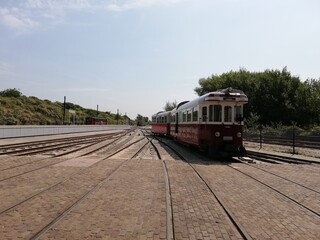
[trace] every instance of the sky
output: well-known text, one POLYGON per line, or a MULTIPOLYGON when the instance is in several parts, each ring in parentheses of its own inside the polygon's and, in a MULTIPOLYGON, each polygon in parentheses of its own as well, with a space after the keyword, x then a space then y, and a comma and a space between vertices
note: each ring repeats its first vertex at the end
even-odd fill
POLYGON ((320 0, 121 0, 0 0, 0 91, 10 88, 19 89, 24 95, 61 102, 66 95, 67 101, 88 108, 104 111, 119 112, 135 119, 138 114, 149 117, 153 114, 162 110, 167 102, 191 100, 197 97, 194 90, 198 85, 199 79, 242 68, 252 71, 263 71, 267 69, 282 69, 286 66, 293 76, 299 76, 301 81, 311 78, 320 79, 320 0))

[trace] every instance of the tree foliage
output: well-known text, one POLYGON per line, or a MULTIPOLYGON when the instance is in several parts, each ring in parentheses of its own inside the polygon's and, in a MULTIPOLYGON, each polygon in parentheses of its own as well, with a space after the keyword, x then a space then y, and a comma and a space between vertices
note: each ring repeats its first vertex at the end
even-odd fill
POLYGON ((3 91, 0 92, 0 96, 5 97, 18 97, 22 96, 22 94, 18 89, 14 88, 12 89, 7 89, 3 91))
POLYGON ((304 126, 309 125, 320 124, 320 80, 311 79, 304 82, 300 81, 299 77, 292 76, 286 67, 281 70, 266 70, 263 72, 250 72, 243 68, 238 71, 232 71, 218 75, 213 75, 207 78, 203 78, 199 80, 199 85, 195 90, 198 95, 202 95, 206 93, 220 89, 231 87, 242 90, 247 94, 249 101, 245 108, 245 116, 254 116, 249 113, 259 116, 259 124, 269 124, 279 122, 289 125, 294 122, 304 126))
POLYGON ((167 101, 164 107, 165 112, 166 111, 170 111, 174 109, 175 107, 176 109, 177 103, 176 101, 173 102, 167 101))
POLYGON ((139 126, 144 126, 148 124, 149 124, 149 118, 147 117, 141 116, 143 115, 138 114, 135 120, 138 127, 139 126))

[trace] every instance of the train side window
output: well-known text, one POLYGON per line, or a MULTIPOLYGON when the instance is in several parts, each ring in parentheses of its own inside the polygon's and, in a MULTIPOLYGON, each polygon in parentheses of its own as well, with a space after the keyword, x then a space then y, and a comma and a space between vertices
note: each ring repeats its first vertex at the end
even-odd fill
POLYGON ((222 120, 222 106, 220 105, 214 105, 214 122, 221 122, 222 120))
POLYGON ((196 110, 197 111, 193 111, 192 120, 193 121, 195 122, 198 121, 198 111, 196 110))
POLYGON ((225 106, 224 109, 224 122, 232 122, 232 107, 230 106, 225 106))
POLYGON ((164 119, 164 123, 167 123, 167 116, 165 116, 164 119))
POLYGON ((190 109, 188 112, 187 110, 187 121, 190 122, 191 122, 191 115, 192 113, 190 109))
POLYGON ((234 120, 235 122, 239 122, 243 121, 243 117, 242 114, 243 116, 242 110, 242 106, 234 106, 234 120))
POLYGON ((171 118, 171 123, 175 123, 175 115, 172 115, 171 118))
POLYGON ((213 114, 214 116, 213 111, 213 105, 210 105, 209 108, 209 122, 212 122, 213 120, 213 114))
POLYGON ((186 114, 187 113, 183 112, 183 117, 182 121, 185 122, 186 122, 186 114))
POLYGON ((205 106, 203 107, 202 108, 202 121, 205 121, 203 122, 207 121, 207 107, 205 106))

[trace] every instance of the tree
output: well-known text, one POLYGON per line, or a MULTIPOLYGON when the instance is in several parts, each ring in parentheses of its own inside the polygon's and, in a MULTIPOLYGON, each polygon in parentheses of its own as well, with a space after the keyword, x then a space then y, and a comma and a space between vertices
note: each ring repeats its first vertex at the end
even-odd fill
POLYGON ((145 124, 145 117, 141 116, 143 115, 138 114, 135 121, 137 122, 137 126, 144 126, 145 124))
POLYGON ((21 97, 22 95, 22 94, 18 89, 14 88, 12 89, 7 89, 3 91, 0 92, 0 96, 5 97, 21 97))
POLYGON ((279 122, 289 126, 293 120, 301 125, 319 124, 320 102, 319 98, 320 94, 320 81, 310 80, 304 83, 296 76, 292 76, 285 66, 282 70, 272 70, 268 69, 263 72, 250 72, 243 68, 238 71, 232 71, 218 75, 213 75, 207 78, 201 78, 199 81, 199 87, 195 88, 195 92, 200 95, 213 91, 230 87, 243 90, 248 97, 249 101, 245 108, 245 116, 252 114, 258 114, 260 124, 269 124, 279 122))
POLYGON ((166 111, 170 111, 174 109, 175 107, 176 109, 177 104, 176 100, 173 102, 171 102, 167 101, 164 107, 165 112, 166 111))
POLYGON ((309 116, 309 118, 305 120, 309 120, 312 121, 308 124, 315 124, 319 125, 320 123, 320 77, 318 80, 314 79, 307 79, 305 82, 305 88, 303 93, 304 93, 303 97, 301 97, 300 101, 304 101, 305 106, 302 110, 304 111, 304 116, 309 116))

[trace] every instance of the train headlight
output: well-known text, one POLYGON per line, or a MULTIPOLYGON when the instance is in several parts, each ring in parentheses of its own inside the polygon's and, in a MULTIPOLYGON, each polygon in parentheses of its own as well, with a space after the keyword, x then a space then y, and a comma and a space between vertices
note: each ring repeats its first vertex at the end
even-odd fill
POLYGON ((238 138, 241 138, 242 137, 242 133, 240 132, 238 132, 237 135, 238 138))
POLYGON ((215 132, 215 137, 220 137, 220 132, 215 132))

